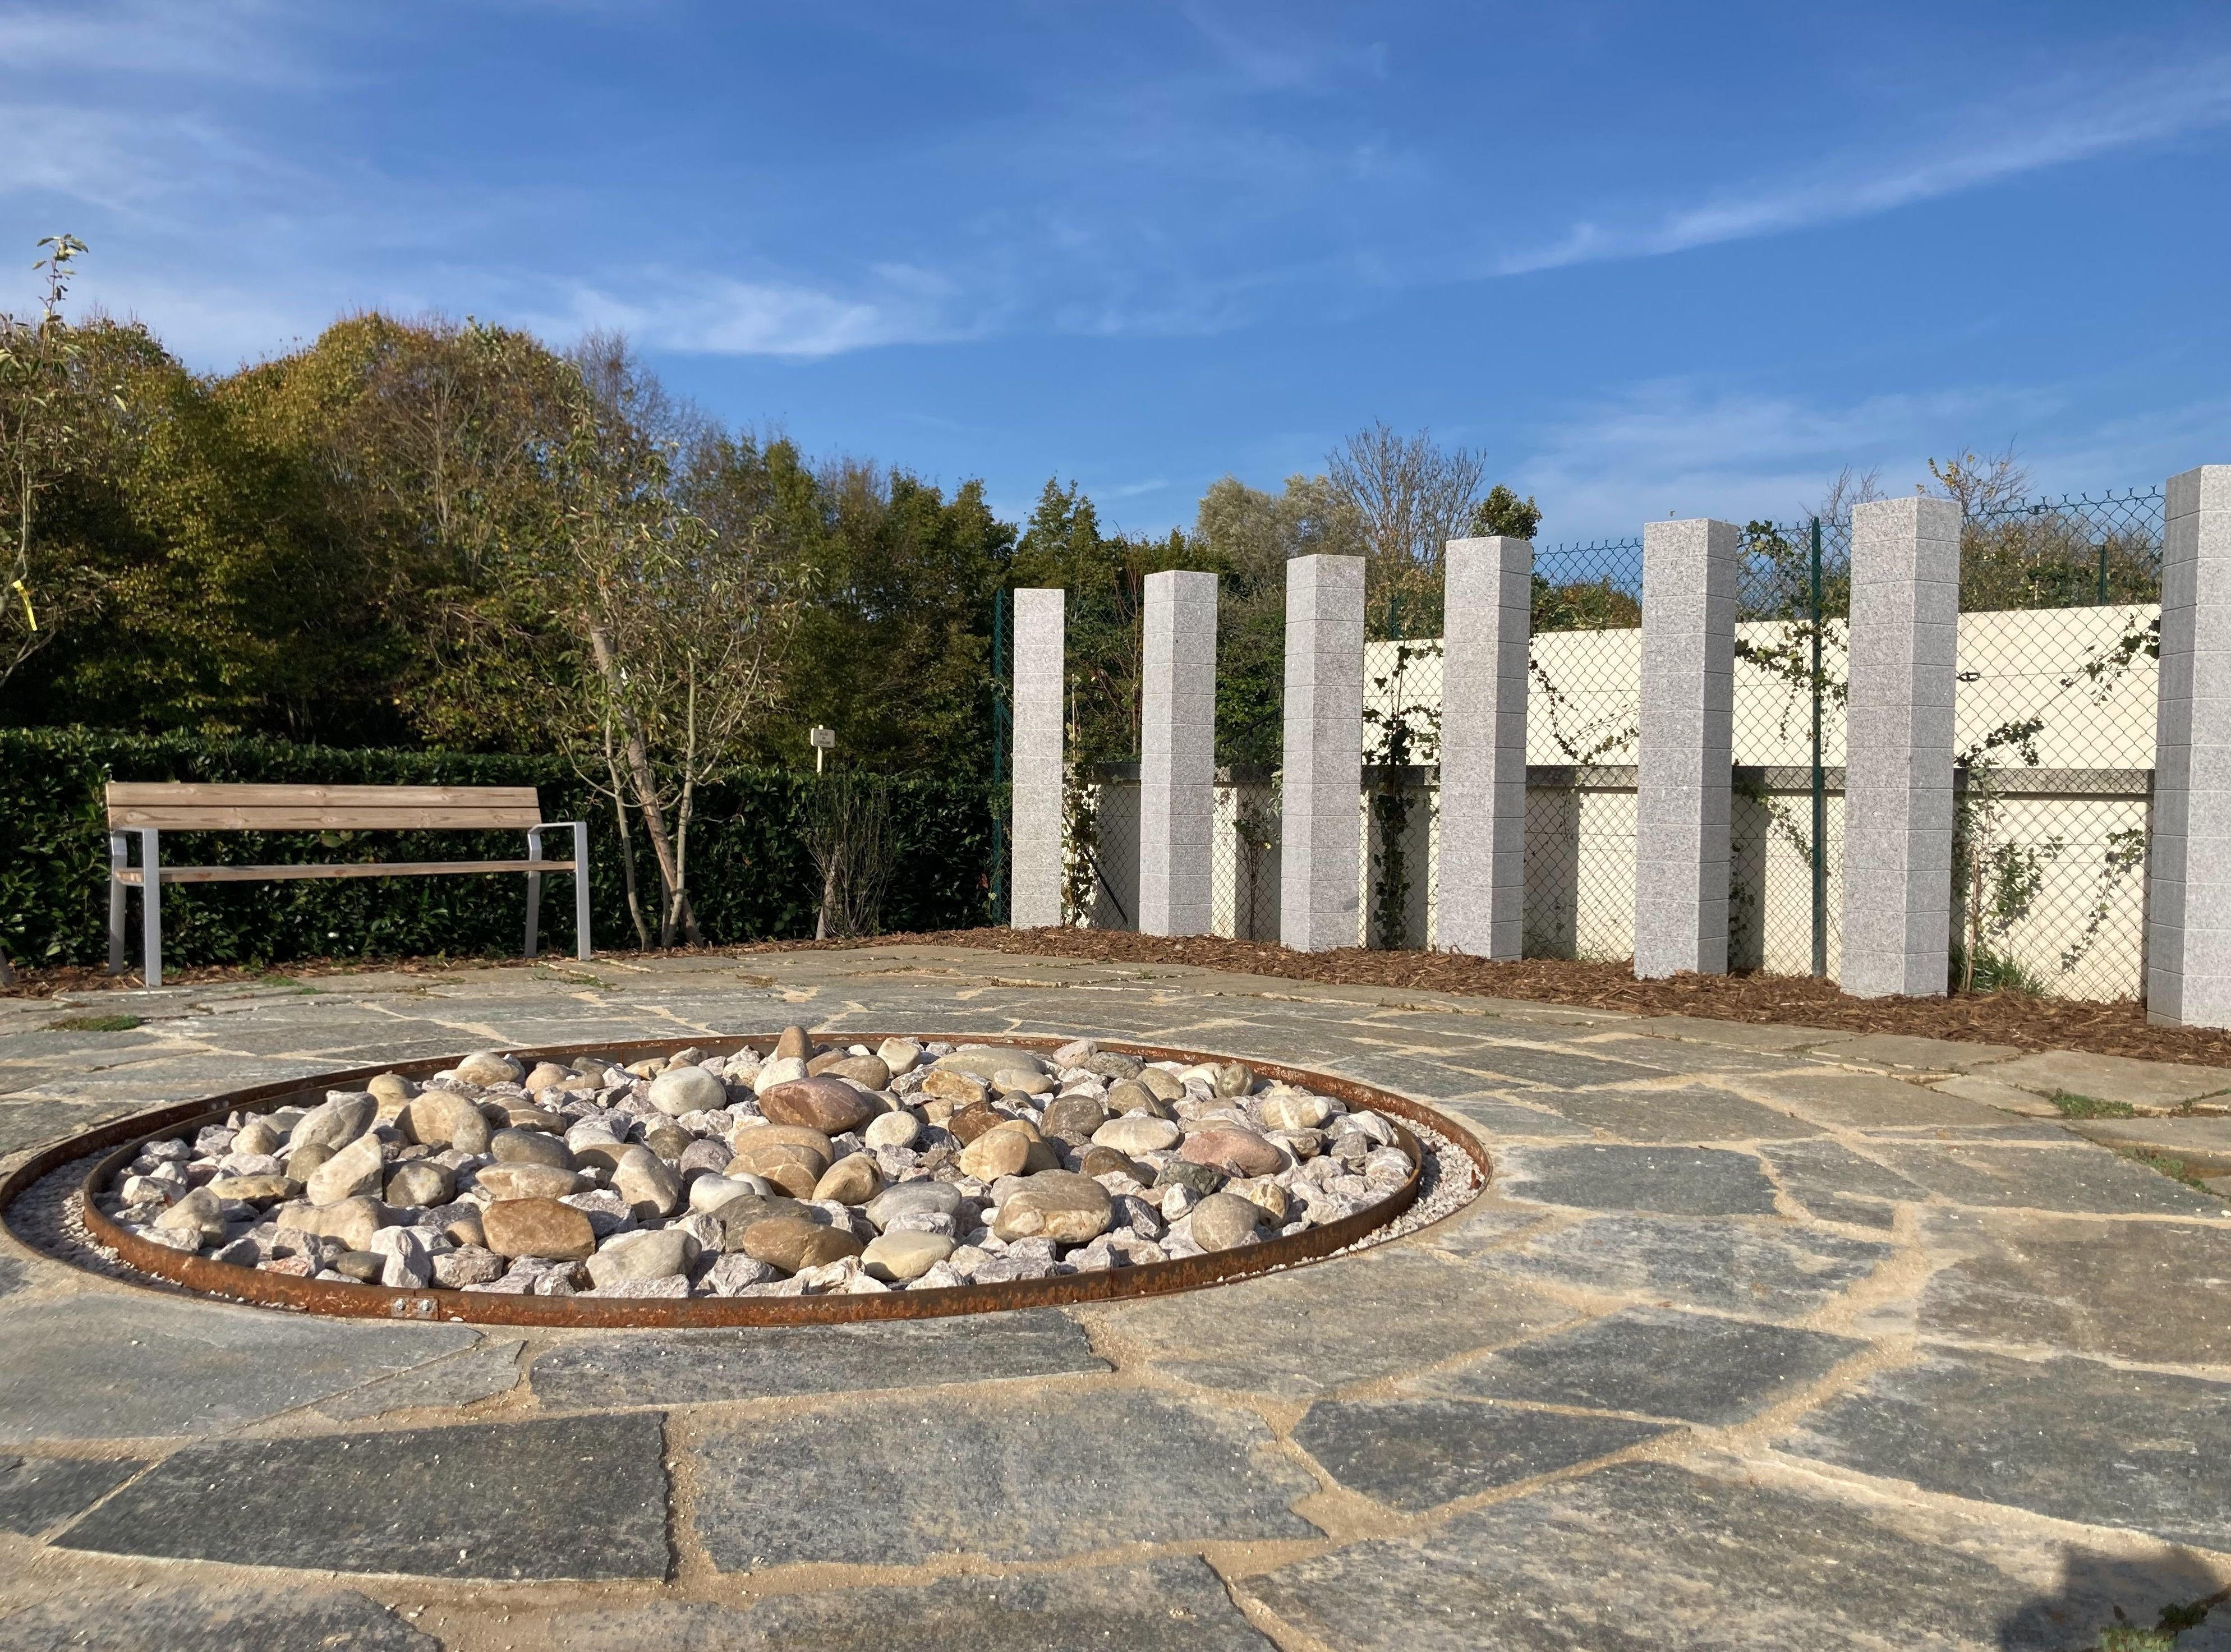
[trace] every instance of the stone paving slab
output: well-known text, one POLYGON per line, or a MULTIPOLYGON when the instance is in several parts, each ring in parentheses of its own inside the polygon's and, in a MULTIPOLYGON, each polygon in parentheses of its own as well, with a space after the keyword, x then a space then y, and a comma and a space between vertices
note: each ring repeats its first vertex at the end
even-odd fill
POLYGON ((328 1053, 327 1065, 338 1070, 374 1067, 398 1066, 406 1062, 449 1057, 459 1053, 459 1039, 453 1034, 447 1037, 393 1042, 385 1040, 337 1046, 328 1053))
MULTIPOLYGON (((150 1101, 182 1100, 248 1086, 311 1076, 333 1068, 332 1061, 319 1055, 239 1056, 199 1049, 183 1055, 159 1055, 129 1064, 109 1067, 84 1080, 68 1082, 68 1089, 95 1100, 110 1100, 120 1094, 134 1094, 150 1101)), ((51 1094, 61 1092, 65 1085, 55 1082, 40 1087, 51 1094)))
POLYGON ((1812 1046, 1812 1052, 1834 1061, 1921 1071, 1962 1073, 2001 1063, 2021 1055, 2020 1048, 1901 1035, 1877 1033, 1846 1038, 1824 1040, 1812 1046))
POLYGON ((130 1030, 103 1033, 81 1030, 20 1030, 0 1033, 0 1070, 21 1063, 38 1062, 60 1057, 82 1070, 142 1059, 160 1052, 163 1042, 159 1034, 145 1027, 130 1030))
POLYGON ((1925 1201, 1928 1189, 1833 1139, 1765 1145, 1760 1150, 1778 1184, 1818 1220, 1887 1229, 1893 1224, 1896 1203, 1925 1201))
POLYGON ((1607 1029, 1593 1029, 1570 1042, 1569 1047, 1580 1054, 1632 1063, 1663 1074, 1675 1074, 1702 1077, 1768 1074, 1788 1070, 1788 1059, 1773 1052, 1743 1049, 1723 1044, 1646 1037, 1634 1023, 1607 1029))
POLYGON ((2134 1150, 2178 1158, 2197 1174, 2220 1174, 2231 1171, 2231 1117, 2156 1118, 2079 1120, 2069 1122, 2069 1133, 2111 1148, 2134 1150))
POLYGON ((1483 1048, 1468 1059, 1467 1064, 1480 1068, 1496 1079, 1553 1089, 1572 1089, 1600 1085, 1625 1083, 1671 1074, 1672 1068, 1647 1059, 1615 1061, 1568 1049, 1549 1049, 1536 1046, 1500 1042, 1483 1048))
POLYGON ((17 1062, 0 1065, 0 1101, 14 1102, 30 1099, 49 1083, 66 1081, 79 1075, 84 1069, 66 1060, 56 1059, 44 1062, 17 1062))
POLYGON ((145 1293, 100 1291, 28 1303, 0 1313, 0 1443, 204 1435, 229 1431, 475 1344, 479 1335, 468 1326, 338 1322, 145 1293))
POLYGON ((147 1466, 144 1460, 128 1459, 0 1458, 0 1531, 32 1536, 80 1513, 147 1466))
POLYGON ((1568 1415, 1473 1401, 1421 1398, 1317 1403, 1297 1426, 1292 1437, 1342 1486, 1400 1510, 1415 1512, 1613 1455, 1664 1435, 1670 1425, 1616 1417, 1568 1415))
POLYGON ((2231 1384, 2061 1357, 2034 1363, 1985 1352, 1939 1348, 1916 1366, 1881 1372, 1815 1411, 1778 1442, 1782 1450, 1952 1495, 2017 1507, 2069 1520, 2144 1532, 2168 1541, 2231 1552, 2231 1384))
POLYGON ((1499 1087, 1497 1080, 1485 1073, 1426 1057, 1374 1052, 1368 1054, 1338 1056, 1329 1065, 1354 1078, 1426 1100, 1478 1094, 1499 1087))
POLYGON ((1960 1339, 2066 1350, 2143 1362, 2231 1367, 2231 1225, 2129 1221, 2101 1223, 2018 1212, 1931 1211, 1924 1242, 1957 1256, 1930 1278, 1920 1302, 1920 1330, 1960 1339))
POLYGON ((1950 1201, 1971 1206, 2008 1207, 2111 1215, 2153 1214, 2220 1217, 2231 1211, 2222 1200, 2183 1186, 2155 1171, 2107 1154, 2060 1145, 2042 1146, 1883 1142, 1873 1150, 1900 1173, 1950 1201))
MULTIPOLYGON (((1374 1652, 1937 1652, 2084 1646, 2113 1601, 2089 1590, 2072 1600, 2040 1596, 1980 1558, 1904 1535, 1872 1512, 1827 1498, 1707 1478, 1670 1465, 1633 1462, 1464 1514, 1415 1538, 1368 1543, 1238 1581, 1235 1588, 1322 1645, 1374 1652)), ((2190 1568, 2150 1588, 2189 1588, 2190 1568)), ((2145 1604, 2189 1596, 2155 1594, 2145 1604)))
POLYGON ((1756 1156, 1719 1149, 1594 1145, 1588 1145, 1508 1148, 1498 1158, 1498 1180, 1511 1197, 1590 1210, 1646 1211, 1672 1215, 1772 1215, 1775 1210, 1774 1189, 1756 1156))
POLYGON ((2143 1062, 2132 1058, 2055 1050, 2029 1055, 1992 1067, 1991 1079, 2047 1095, 2060 1090, 2142 1107, 2172 1108, 2203 1097, 2231 1093, 2231 1069, 2175 1063, 2143 1062))
POLYGON ((2051 1122, 2036 1117, 2004 1117, 1993 1125, 1927 1126, 1873 1128, 1856 1139, 1871 1150, 1877 1145, 1892 1143, 1965 1144, 1992 1145, 2028 1143, 2067 1146, 2073 1139, 2057 1110, 2051 1122))
POLYGON ((172 1586, 74 1593, 0 1616, 0 1652, 443 1652, 438 1642, 360 1593, 344 1591, 269 1591, 230 1583, 218 1587, 172 1586))
POLYGON ((1415 1251, 1389 1249, 1219 1287, 1140 1301, 1098 1318, 1112 1343, 1180 1381, 1251 1394, 1307 1398, 1362 1381, 1381 1379, 1569 1323, 1576 1313, 1515 1280, 1501 1279, 1415 1251))
POLYGON ((389 1033, 393 1023, 378 1016, 307 1018, 302 1025, 256 1028, 237 1022, 220 1025, 198 1041, 210 1054, 221 1057, 241 1055, 256 1058, 316 1060, 327 1066, 339 1066, 351 1049, 366 1049, 382 1051, 381 1059, 400 1059, 386 1055, 385 1051, 414 1044, 447 1050, 456 1049, 460 1035, 455 1030, 430 1027, 416 1040, 389 1033))
POLYGON ((669 1570, 663 1417, 637 1414, 194 1445, 179 1449, 70 1529, 59 1546, 126 1555, 418 1577, 505 1579, 661 1579, 669 1570))
POLYGON ((1833 1042, 1844 1036, 1834 1030, 1787 1024, 1741 1023, 1670 1015, 1636 1018, 1628 1026, 1633 1036, 1723 1045, 1736 1049, 1764 1052, 1784 1052, 1806 1049, 1816 1044, 1833 1042))
POLYGON ((1060 1310, 1042 1309, 880 1325, 841 1325, 676 1332, 645 1331, 571 1339, 540 1356, 531 1369, 531 1386, 545 1407, 677 1406, 795 1395, 902 1389, 1106 1371, 1109 1365, 1094 1353, 1082 1326, 1060 1310))
POLYGON ((50 1100, 0 1101, 0 1158, 64 1139, 139 1110, 136 1106, 50 1100))
POLYGON ((1059 1574, 954 1578, 922 1586, 876 1587, 770 1598, 746 1611, 709 1604, 680 1604, 587 1613, 552 1620, 545 1627, 545 1643, 578 1652, 1070 1652, 1103 1647, 1131 1652, 1273 1652, 1273 1644, 1248 1624, 1213 1571, 1188 1557, 1137 1566, 1096 1568, 1059 1574))
POLYGON ((1437 1099, 1433 1104, 1439 1111, 1480 1126, 1484 1133, 1493 1137, 1518 1139, 1594 1139, 1592 1129, 1547 1108, 1500 1097, 1470 1096, 1454 1099, 1437 1099))
POLYGON ((1566 1117, 1628 1142, 1674 1144, 1802 1139, 1820 1135, 1820 1127, 1715 1087, 1691 1084, 1673 1089, 1590 1091, 1557 1097, 1555 1106, 1566 1117))
POLYGON ((1039 1561, 1128 1545, 1302 1538, 1317 1533, 1290 1505, 1317 1488, 1313 1477, 1273 1451, 1271 1433, 1251 1411, 1140 1391, 1117 1396, 1044 1393, 1015 1413, 941 1402, 934 1394, 893 1396, 838 1410, 728 1424, 709 1431, 699 1446, 695 1532, 716 1567, 726 1572, 797 1562, 903 1566, 950 1553, 1039 1561))
POLYGON ((1467 1260, 1509 1247, 1519 1233, 1553 1227, 1564 1219, 1555 1213, 1529 1205, 1510 1203, 1492 1188, 1449 1222, 1437 1227, 1421 1242, 1439 1254, 1467 1260))
POLYGON ((1840 1362, 1866 1351, 1870 1345, 1856 1339, 1664 1309, 1630 1309, 1501 1351, 1468 1366, 1423 1378, 1419 1391, 1444 1396, 1494 1398, 1633 1413, 1701 1423, 1728 1424, 1743 1421, 1821 1378, 1840 1362))
MULTIPOLYGON (((101 995, 27 1011, 0 999, 0 1084, 90 1100, 0 1102, 0 1118, 79 1120, 250 1081, 276 1063, 384 1067, 408 1054, 612 1041, 649 1048, 788 1023, 978 1036, 1093 1034, 1361 1074, 1439 1102, 1485 1145, 1499 1177, 1474 1207, 1394 1243, 1224 1288, 1006 1317, 769 1333, 551 1332, 484 1341, 461 1326, 328 1323, 101 1284, 0 1239, 0 1429, 40 1475, 108 1475, 153 1459, 131 1482, 72 1485, 55 1522, 0 1538, 0 1649, 25 1645, 658 1648, 1206 1646, 1339 1652, 1375 1648, 2096 1648, 2115 1604, 2139 1620, 2231 1582, 2231 1557, 2147 1534, 2221 1541, 2230 1210, 2067 1131, 2037 1087, 2189 1095, 2194 1069, 1994 1060, 1924 1088, 1976 1050, 1874 1046, 1828 1029, 1685 1023, 1438 995, 929 949, 879 949, 361 977, 316 996, 261 987, 101 995), (11 1059, 9 1047, 63 1012, 145 1014, 144 1028, 11 1059), (611 1579, 493 1586, 507 1566, 592 1542, 611 1579), (262 1565, 327 1573, 298 1591, 255 1581, 262 1565), (1217 1573, 1277 1610, 1247 1625, 1217 1573), (766 1574, 780 1556, 872 1568, 766 1574)), ((2231 1652, 2231 1626, 2208 1625, 2178 1652, 2231 1652)))
POLYGON ((1896 1255, 1892 1246, 1769 1221, 1735 1218, 1605 1216, 1575 1223, 1498 1250, 1476 1265, 1514 1271, 1526 1276, 1672 1303, 1775 1319, 1805 1318, 1896 1255))
POLYGON ((2007 1115, 1987 1106, 1889 1077, 1850 1072, 1814 1071, 1741 1078, 1734 1082, 1739 1091, 1771 1104, 1785 1105, 1817 1124, 1857 1130, 1973 1126, 1992 1127, 2005 1124, 2007 1115))
POLYGON ((522 1339, 488 1342, 318 1402, 318 1410, 337 1423, 411 1409, 461 1407, 513 1391, 520 1381, 519 1356, 525 1345, 522 1339))
POLYGON ((1931 1083, 1930 1088, 1938 1093, 1985 1104, 1994 1108, 2021 1116, 2057 1119, 2062 1116, 2058 1107, 2039 1093, 1982 1075, 1958 1075, 1931 1083))

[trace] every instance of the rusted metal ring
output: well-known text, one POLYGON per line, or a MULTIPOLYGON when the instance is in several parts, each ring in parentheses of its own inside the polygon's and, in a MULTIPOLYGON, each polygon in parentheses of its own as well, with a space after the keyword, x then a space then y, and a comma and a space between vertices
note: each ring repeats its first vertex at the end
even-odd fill
MULTIPOLYGON (((383 1071, 418 1078, 453 1068, 462 1055, 376 1065, 241 1089, 98 1127, 44 1149, 0 1182, 0 1210, 49 1171, 110 1146, 84 1180, 82 1222, 90 1237, 141 1273, 223 1300, 340 1317, 597 1328, 777 1326, 917 1319, 1102 1301, 1201 1288, 1314 1262, 1348 1247, 1403 1214, 1419 1197, 1424 1156, 1419 1142, 1400 1122, 1395 1126, 1413 1159, 1412 1172, 1389 1197, 1338 1222, 1233 1250, 1110 1270, 934 1290, 820 1296, 663 1299, 556 1297, 338 1284, 244 1268, 169 1249, 125 1232, 99 1210, 95 1195, 150 1142, 223 1122, 231 1113, 320 1100, 326 1089, 357 1087, 383 1071)), ((1353 1080, 1251 1060, 1251 1070, 1408 1122, 1427 1125, 1472 1159, 1484 1186, 1492 1170, 1486 1149, 1460 1126, 1420 1104, 1353 1080)), ((679 1042, 716 1055, 769 1043, 774 1033, 652 1042, 638 1041, 516 1050, 510 1054, 562 1061, 592 1055, 618 1065, 669 1053, 679 1042)), ((1211 1062, 1233 1059, 1225 1055, 1102 1040, 1099 1047, 1152 1061, 1211 1062)), ((939 1037, 1036 1049, 1058 1049, 1067 1039, 993 1033, 962 1036, 940 1032, 939 1037)), ((873 1044, 889 1035, 837 1029, 827 1036, 873 1044)))

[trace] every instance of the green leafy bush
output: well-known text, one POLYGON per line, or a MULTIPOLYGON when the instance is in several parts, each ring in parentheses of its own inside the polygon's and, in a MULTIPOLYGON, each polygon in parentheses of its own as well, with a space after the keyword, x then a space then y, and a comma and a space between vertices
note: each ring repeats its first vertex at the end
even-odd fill
MULTIPOLYGON (((299 745, 273 739, 124 735, 79 729, 0 729, 0 946, 18 963, 98 965, 107 956, 107 852, 102 787, 110 780, 349 784, 534 785, 545 819, 589 823, 593 933, 603 947, 633 947, 614 810, 560 758, 299 745)), ((313 957, 515 955, 521 942, 524 880, 514 874, 173 885, 164 889, 165 955, 172 964, 270 963, 313 957)), ((755 768, 702 792, 690 844, 692 894, 708 939, 715 944, 812 936, 821 887, 805 833, 813 775, 755 768)), ((889 888, 883 901, 883 927, 893 930, 966 926, 989 921, 993 797, 976 782, 899 778, 877 783, 889 789, 889 888)), ((417 832, 165 834, 162 858, 166 864, 517 858, 525 853, 521 833, 417 832)), ((572 887, 563 875, 545 883, 544 948, 563 954, 573 946, 572 887)), ((656 874, 637 829, 637 876, 655 893, 656 874)), ((553 838, 547 850, 563 859, 569 847, 553 838)))

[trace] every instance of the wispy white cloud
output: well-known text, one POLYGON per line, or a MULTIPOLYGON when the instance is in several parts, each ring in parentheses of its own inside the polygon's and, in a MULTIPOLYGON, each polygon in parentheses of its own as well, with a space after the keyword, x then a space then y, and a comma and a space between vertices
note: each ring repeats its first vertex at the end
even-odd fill
POLYGON ((1182 9, 1185 18, 1217 54, 1251 87, 1270 91, 1319 91, 1356 78, 1383 79, 1388 66, 1388 52, 1384 42, 1350 42, 1300 26, 1290 6, 1268 9, 1192 0, 1182 9))
POLYGON ((1532 449, 1513 467, 1517 486, 1537 495, 1547 513, 1545 544, 1633 534, 1644 521, 1668 516, 1792 519, 1815 509, 1840 469, 1879 467, 1884 490, 1895 494, 1929 481, 1928 461, 1965 448, 1990 451, 2012 445, 2041 494, 2151 487, 2176 472, 2231 452, 2231 397, 2216 396, 2101 421, 2087 415, 2097 388, 2085 384, 1952 385, 1921 394, 1869 396, 1838 404, 1686 379, 1662 379, 1580 407, 1542 428, 1532 449))
POLYGON ((307 83, 315 78, 311 59, 290 48, 275 8, 259 0, 201 0, 190 6, 162 3, 162 0, 123 0, 117 4, 83 0, 66 8, 24 4, 0 7, 0 63, 20 74, 129 74, 266 84, 307 83))
POLYGON ((1554 541, 1633 533, 1648 519, 1709 517, 1737 521, 1800 516, 1818 504, 1831 480, 1846 466, 1881 466, 1885 487, 1895 493, 1926 478, 1926 458, 1963 447, 1999 447, 2063 413, 2069 402, 2066 390, 2034 387, 1965 386, 1914 395, 1879 395, 1834 405, 1780 393, 1757 393, 1685 378, 1647 382, 1580 408, 1542 428, 1534 448, 1514 466, 1519 487, 1537 495, 1548 513, 1547 532, 1554 541))
POLYGON ((54 101, 0 98, 0 198, 39 192, 74 204, 126 215, 142 229, 184 228, 204 221, 212 196, 229 196, 227 217, 236 219, 255 203, 266 198, 332 199, 332 180, 242 138, 198 112, 129 111, 54 101))
POLYGON ((989 329, 986 318, 967 314, 949 285, 913 270, 885 268, 855 294, 793 280, 741 280, 692 271, 646 271, 632 283, 637 296, 624 298, 594 282, 576 285, 566 294, 562 308, 525 316, 527 324, 560 335, 593 327, 617 329, 653 349, 716 355, 759 355, 812 358, 883 345, 952 341, 981 336, 989 329))
POLYGON ((282 292, 227 280, 220 274, 201 281, 169 269, 104 260, 96 246, 93 268, 101 272, 102 281, 82 282, 72 300, 84 299, 84 309, 146 321, 170 348, 198 370, 218 371, 286 353, 307 344, 343 315, 364 307, 383 307, 404 315, 428 308, 423 300, 398 294, 374 300, 340 281, 307 280, 282 292))
POLYGON ((1664 255, 1872 215, 1925 200, 1950 196, 2018 176, 2231 122, 2231 59, 2207 57, 2176 68, 2098 82, 2094 76, 2057 77, 2014 97, 1968 111, 1935 145, 1887 155, 1853 155, 1800 177, 1730 189, 1651 218, 1622 223, 1582 218, 1555 240, 1493 258, 1489 273, 1511 275, 1604 260, 1664 255))
POLYGON ((1138 497, 1166 491, 1171 486, 1167 479, 1157 477, 1150 480, 1094 487, 1088 490, 1094 499, 1112 500, 1138 497))
MULTIPOLYGON (((417 136, 371 153, 321 141, 325 98, 237 97, 227 77, 341 86, 351 62, 307 14, 254 0, 186 6, 129 0, 43 5, 0 0, 0 203, 80 203, 113 216, 88 274, 169 331, 180 325, 156 307, 175 287, 107 274, 234 263, 225 277, 291 313, 306 293, 343 293, 351 305, 397 302, 398 294, 566 332, 618 326, 663 351, 812 359, 900 345, 973 340, 1017 331, 1112 338, 1210 338, 1283 315, 1322 322, 1383 307, 1414 284, 1662 254, 1878 212, 2231 120, 2231 60, 2196 54, 2179 70, 2038 81, 2020 95, 1980 103, 1898 153, 1853 153, 1678 205, 1625 214, 1594 199, 1562 234, 1451 254, 1449 201, 1465 190, 1432 139, 1391 113, 1336 96, 1385 79, 1387 54, 1377 43, 1225 0, 1187 0, 1183 23, 1203 45, 1192 56, 1021 87, 1012 117, 958 121, 930 169, 909 154, 894 176, 961 180, 954 217, 932 223, 893 203, 885 229, 827 228, 827 200, 795 195, 864 186, 800 149, 796 177, 753 184, 771 209, 749 233, 708 234, 664 269, 621 271, 580 254, 639 207, 544 177, 456 180, 417 136), (1308 119, 1265 118, 1260 106, 1299 93, 1308 119), (594 219, 595 229, 560 241, 559 225, 594 219), (506 255, 511 232, 534 252, 506 255)), ((234 313, 222 298, 186 305, 190 326, 234 313)), ((552 0, 558 10, 601 12, 602 0, 552 0)), ((229 318, 210 337, 236 343, 229 318)))

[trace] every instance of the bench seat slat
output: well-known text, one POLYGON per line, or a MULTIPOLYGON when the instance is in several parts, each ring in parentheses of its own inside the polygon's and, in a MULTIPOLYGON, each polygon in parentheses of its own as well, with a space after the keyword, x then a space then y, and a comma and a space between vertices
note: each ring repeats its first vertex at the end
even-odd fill
POLYGON ((111 808, 109 825, 125 829, 150 827, 169 830, 272 830, 515 829, 544 823, 535 807, 318 807, 314 806, 239 808, 230 806, 161 804, 111 808))
POLYGON ((536 789, 520 786, 300 785, 168 783, 109 783, 105 791, 110 826, 177 830, 503 829, 543 824, 536 789))
MULTIPOLYGON (((524 859, 486 861, 364 862, 159 868, 163 884, 210 882, 430 875, 470 873, 572 873, 577 867, 572 860, 527 861, 524 859)), ((143 869, 136 866, 117 871, 115 880, 129 887, 144 885, 143 869)))
POLYGON ((399 806, 497 805, 535 807, 538 801, 535 788, 512 786, 336 785, 113 782, 105 788, 109 803, 136 805, 171 803, 264 806, 273 805, 315 806, 399 806))

